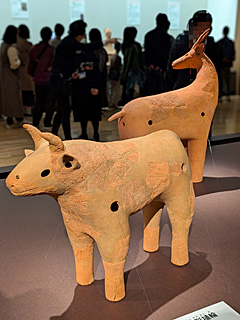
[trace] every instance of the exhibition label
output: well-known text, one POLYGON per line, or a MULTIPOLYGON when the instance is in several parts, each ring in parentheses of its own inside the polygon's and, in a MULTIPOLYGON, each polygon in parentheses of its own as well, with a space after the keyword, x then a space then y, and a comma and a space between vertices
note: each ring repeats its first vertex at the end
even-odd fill
POLYGON ((240 320, 240 315, 234 310, 224 302, 220 302, 189 314, 175 319, 173 320, 209 320, 213 319, 220 320, 240 320))

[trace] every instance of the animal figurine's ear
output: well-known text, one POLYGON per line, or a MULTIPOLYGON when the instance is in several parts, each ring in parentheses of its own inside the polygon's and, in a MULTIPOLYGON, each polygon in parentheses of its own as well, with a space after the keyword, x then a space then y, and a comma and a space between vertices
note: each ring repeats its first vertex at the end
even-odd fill
POLYGON ((46 144, 46 142, 41 136, 41 132, 35 127, 29 124, 24 124, 23 127, 31 136, 34 142, 35 146, 35 150, 36 150, 41 146, 39 145, 46 144))
POLYGON ((192 49, 194 49, 200 44, 204 41, 205 41, 205 40, 209 34, 211 29, 209 28, 207 29, 203 32, 201 33, 197 40, 192 47, 192 49))
POLYGON ((33 153, 35 151, 26 149, 24 151, 26 157, 27 157, 33 153))
POLYGON ((201 44, 199 44, 195 49, 195 50, 197 54, 198 55, 202 53, 203 53, 205 46, 203 43, 201 44))
POLYGON ((75 170, 80 168, 81 166, 77 159, 73 156, 69 154, 64 154, 59 158, 59 162, 60 166, 75 170))
POLYGON ((42 133, 40 134, 42 138, 49 142, 50 151, 53 152, 63 152, 64 150, 64 145, 61 139, 58 137, 50 133, 42 133))

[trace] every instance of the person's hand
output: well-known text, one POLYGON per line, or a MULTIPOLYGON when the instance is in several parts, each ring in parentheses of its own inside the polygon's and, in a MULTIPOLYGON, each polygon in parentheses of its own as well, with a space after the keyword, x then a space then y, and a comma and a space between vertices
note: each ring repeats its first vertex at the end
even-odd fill
POLYGON ((106 40, 105 41, 105 45, 109 44, 107 43, 117 44, 118 43, 118 39, 120 38, 111 38, 106 40))
POLYGON ((72 74, 72 78, 75 80, 79 78, 79 75, 77 71, 76 71, 72 74))
POLYGON ((91 88, 91 94, 95 96, 96 95, 99 93, 99 90, 95 88, 91 88))

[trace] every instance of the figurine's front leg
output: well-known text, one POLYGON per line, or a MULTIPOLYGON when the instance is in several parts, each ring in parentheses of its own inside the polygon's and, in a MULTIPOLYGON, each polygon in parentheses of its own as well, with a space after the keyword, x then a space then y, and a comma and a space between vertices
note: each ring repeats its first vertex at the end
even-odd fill
POLYGON ((76 277, 76 281, 81 285, 87 285, 91 284, 94 280, 93 271, 93 257, 94 241, 91 237, 87 236, 85 236, 85 238, 83 242, 79 245, 74 244, 73 246, 73 250, 75 259, 76 277))
POLYGON ((108 300, 113 301, 118 301, 124 298, 125 296, 124 272, 124 267, 126 259, 123 259, 125 260, 116 263, 112 263, 103 261, 103 263, 105 271, 105 295, 108 300))
POLYGON ((118 301, 124 298, 125 296, 124 271, 124 267, 129 247, 130 232, 129 231, 129 224, 124 231, 123 228, 114 229, 116 234, 110 234, 104 239, 96 239, 100 253, 102 258, 105 271, 105 295, 108 300, 113 301, 118 301), (119 238, 119 231, 124 233, 123 234, 122 238, 119 238))

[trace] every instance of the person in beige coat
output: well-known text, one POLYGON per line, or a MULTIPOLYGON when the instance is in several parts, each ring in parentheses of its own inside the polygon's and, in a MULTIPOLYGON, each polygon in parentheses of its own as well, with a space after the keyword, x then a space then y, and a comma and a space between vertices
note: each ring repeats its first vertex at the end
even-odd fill
POLYGON ((11 25, 7 27, 3 37, 3 42, 1 46, 1 76, 2 82, 1 86, 2 102, 2 111, 5 116, 7 116, 7 123, 5 127, 6 129, 10 129, 22 126, 23 114, 23 107, 21 94, 20 81, 19 68, 21 64, 21 60, 19 59, 18 52, 14 44, 16 43, 17 39, 17 28, 11 25), (17 123, 15 125, 13 119, 14 117, 17 123))
POLYGON ((29 55, 32 48, 32 43, 26 40, 30 37, 29 28, 25 25, 20 25, 18 29, 17 50, 18 48, 19 57, 21 61, 21 65, 19 69, 20 77, 20 81, 22 94, 22 98, 24 109, 24 113, 27 115, 31 115, 31 109, 34 103, 34 85, 33 81, 31 77, 27 72, 27 70, 29 59, 29 55))

